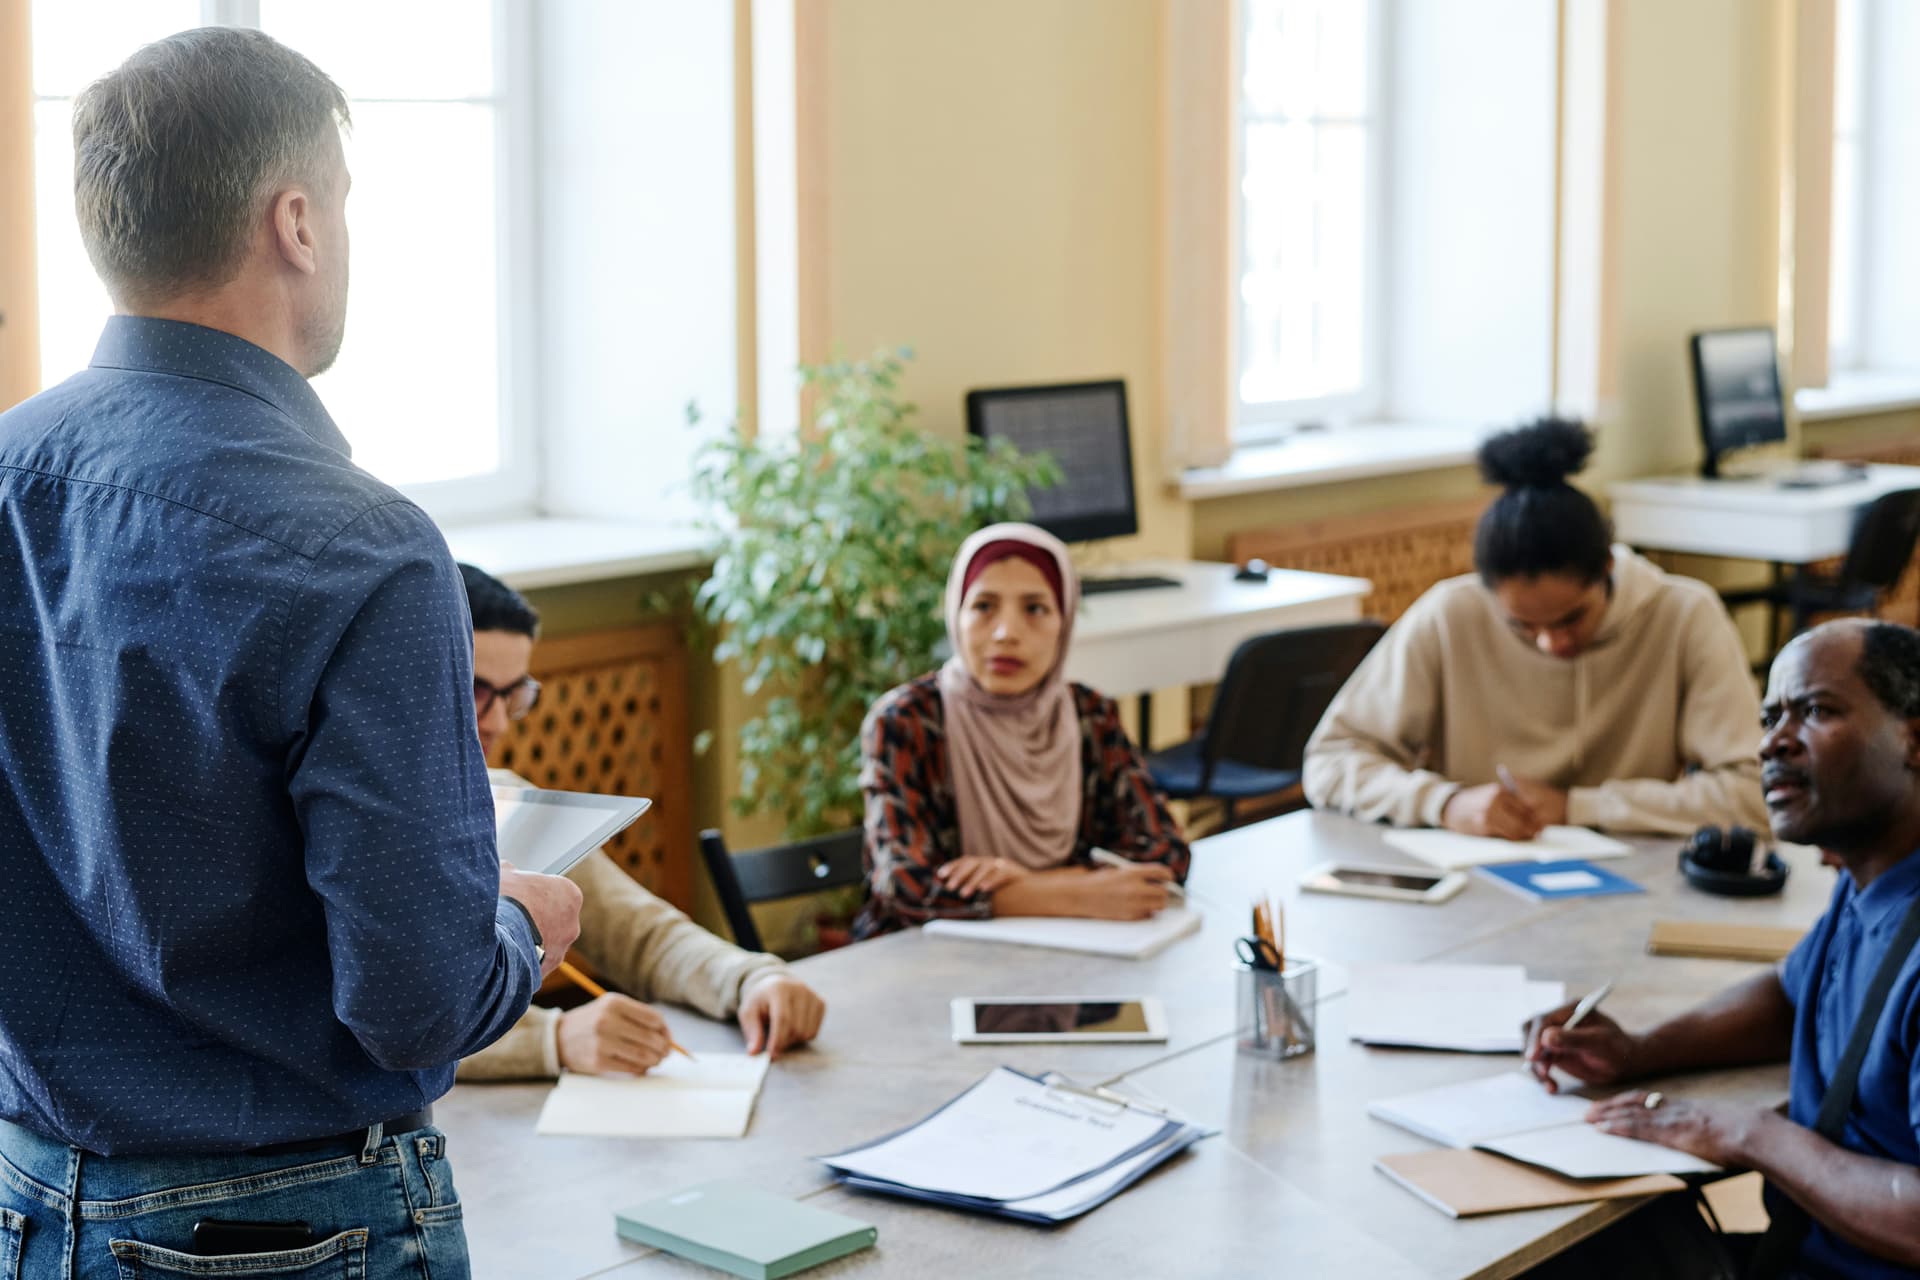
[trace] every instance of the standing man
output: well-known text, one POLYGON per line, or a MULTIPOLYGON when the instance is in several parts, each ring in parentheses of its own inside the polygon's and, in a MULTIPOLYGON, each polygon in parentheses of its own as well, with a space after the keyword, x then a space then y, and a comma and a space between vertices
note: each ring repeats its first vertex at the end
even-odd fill
MULTIPOLYGON (((1766 1178, 1773 1225, 1760 1253, 1775 1263, 1748 1275, 1903 1277, 1920 1276, 1920 953, 1900 935, 1920 896, 1920 631, 1885 623, 1848 619, 1797 637, 1775 660, 1763 709, 1762 784, 1774 834, 1782 840, 1820 846, 1824 861, 1841 869, 1829 908, 1783 964, 1657 1027, 1633 1035, 1598 1013, 1567 1031, 1567 1008, 1543 1016, 1529 1032, 1528 1060, 1543 1081, 1555 1066, 1588 1083, 1603 1085, 1690 1070, 1789 1060, 1789 1113, 1636 1090, 1595 1104, 1588 1118, 1605 1131, 1682 1149, 1727 1167, 1759 1170, 1766 1178), (1844 1094, 1850 1047, 1884 960, 1891 983, 1870 1023, 1849 1101, 1844 1094), (1822 1132, 1822 1107, 1837 1076, 1842 1082, 1831 1133, 1822 1132)), ((1634 1234, 1635 1217, 1575 1249, 1551 1274, 1662 1275, 1651 1259, 1626 1265, 1617 1253, 1600 1271, 1571 1264, 1588 1245, 1620 1247, 1634 1234)))
POLYGON ((88 370, 0 416, 0 1072, 0 1251, 33 1277, 336 1268, 372 1279, 468 1274, 460 1210, 429 1104, 450 1086, 456 1062, 508 1030, 576 933, 580 892, 564 880, 500 868, 486 776, 472 717, 470 638, 461 582, 441 537, 420 509, 352 465, 347 444, 306 382, 331 364, 342 340, 348 273, 342 91, 309 61, 256 31, 209 27, 150 44, 79 97, 74 115, 76 209, 86 247, 117 305, 88 370))

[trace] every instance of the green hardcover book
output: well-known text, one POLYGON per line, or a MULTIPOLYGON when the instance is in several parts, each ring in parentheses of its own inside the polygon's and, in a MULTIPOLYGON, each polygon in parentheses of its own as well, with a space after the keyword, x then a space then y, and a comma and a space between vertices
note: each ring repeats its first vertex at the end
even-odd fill
POLYGON ((878 1229, 847 1217, 771 1194, 737 1181, 725 1180, 702 1185, 616 1213, 617 1232, 624 1238, 752 1280, 777 1280, 875 1244, 878 1229))

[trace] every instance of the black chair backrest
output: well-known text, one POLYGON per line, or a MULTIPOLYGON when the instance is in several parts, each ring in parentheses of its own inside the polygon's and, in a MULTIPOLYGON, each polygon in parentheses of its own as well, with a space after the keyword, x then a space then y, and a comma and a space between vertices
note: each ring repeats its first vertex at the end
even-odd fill
POLYGON ((701 854, 737 945, 752 951, 765 950, 750 910, 750 905, 861 883, 865 875, 863 857, 864 831, 857 828, 788 844, 734 854, 729 851, 719 830, 705 830, 700 835, 701 854))
POLYGON ((1342 685, 1386 630, 1382 623, 1367 621, 1276 632, 1250 638, 1237 648, 1216 691, 1202 743, 1203 785, 1210 782, 1214 766, 1223 759, 1262 769, 1300 771, 1307 741, 1342 685))
POLYGON ((1889 590, 1897 583, 1912 558, 1920 531, 1920 489, 1906 489, 1883 494, 1866 507, 1855 524, 1849 548, 1840 572, 1842 584, 1867 586, 1879 591, 1889 590))

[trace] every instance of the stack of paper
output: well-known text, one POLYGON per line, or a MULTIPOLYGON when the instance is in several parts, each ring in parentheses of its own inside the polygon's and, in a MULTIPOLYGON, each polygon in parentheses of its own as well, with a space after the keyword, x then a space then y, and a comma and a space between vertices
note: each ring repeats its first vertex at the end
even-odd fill
POLYGON ((924 926, 925 935, 1080 952, 1121 958, 1142 959, 1153 956, 1177 940, 1199 930, 1202 917, 1190 907, 1166 908, 1147 920, 1131 921, 1044 917, 1010 917, 979 920, 933 920, 924 926))
POLYGON ((1523 1025, 1529 1017, 1561 1005, 1565 997, 1564 983, 1528 980, 1522 965, 1389 964, 1354 968, 1349 999, 1349 1035, 1355 1041, 1378 1045, 1488 1053, 1515 1053, 1524 1049, 1523 1025))
POLYGON ((1212 1132, 1140 1103, 1079 1088, 1056 1076, 1035 1078, 1002 1066, 916 1125, 862 1147, 821 1159, 847 1186, 1035 1222, 1052 1223, 1075 1217, 1105 1202, 1164 1161, 1212 1132))
POLYGON ((702 1053, 696 1061, 674 1053, 641 1076, 563 1074, 544 1106, 535 1129, 539 1134, 650 1138, 743 1137, 770 1061, 768 1055, 702 1053))
POLYGON ((1585 828, 1566 826, 1548 826, 1533 841, 1516 841, 1466 835, 1450 831, 1427 829, 1386 831, 1381 838, 1389 845, 1433 865, 1448 870, 1480 865, 1526 861, 1547 861, 1625 857, 1633 851, 1629 845, 1585 828))
POLYGON ((1590 1100, 1565 1094, 1550 1094, 1527 1073, 1511 1072, 1371 1103, 1368 1114, 1433 1141, 1457 1148, 1475 1148, 1548 1169, 1572 1178, 1623 1178, 1656 1173, 1715 1172, 1718 1167, 1691 1155, 1659 1145, 1604 1133, 1584 1122, 1590 1100))

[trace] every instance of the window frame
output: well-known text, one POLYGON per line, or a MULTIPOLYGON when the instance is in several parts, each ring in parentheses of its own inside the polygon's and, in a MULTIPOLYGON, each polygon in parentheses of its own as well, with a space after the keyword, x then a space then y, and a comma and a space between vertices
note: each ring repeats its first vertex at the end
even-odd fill
MULTIPOLYGON (((1874 143, 1875 59, 1872 55, 1878 5, 1869 0, 1853 0, 1855 23, 1851 55, 1855 72, 1852 88, 1857 100, 1851 142, 1854 160, 1850 195, 1853 203, 1850 233, 1854 251, 1847 260, 1851 269, 1848 284, 1851 304, 1847 330, 1851 337, 1850 345, 1828 344, 1828 376, 1868 369, 1866 328, 1872 309, 1875 274, 1864 269, 1864 250, 1870 247, 1876 201, 1872 167, 1868 162, 1874 143)), ((1836 97, 1830 155, 1838 156, 1842 144, 1839 76, 1834 77, 1836 97)), ((1831 274, 1842 257, 1834 250, 1841 220, 1833 218, 1827 248, 1828 270, 1831 274)), ((1832 208, 1839 206, 1837 183, 1830 199, 1832 208)), ((1839 49, 1836 29, 1836 64, 1848 54, 1839 49)), ((1833 292, 1830 278, 1827 303, 1830 307, 1833 292)))
POLYGON ((1240 0, 1232 61, 1233 285, 1232 298, 1234 445, 1238 447, 1275 443, 1303 429, 1344 428, 1379 417, 1388 403, 1386 303, 1390 295, 1389 230, 1387 178, 1391 170, 1391 6, 1387 0, 1366 0, 1366 55, 1369 78, 1365 121, 1370 133, 1365 167, 1366 180, 1360 386, 1353 391, 1315 397, 1254 402, 1242 398, 1241 382, 1246 360, 1247 328, 1244 318, 1244 289, 1248 271, 1246 173, 1247 98, 1244 85, 1247 42, 1254 0, 1240 0))

